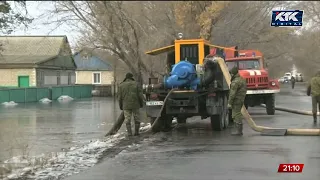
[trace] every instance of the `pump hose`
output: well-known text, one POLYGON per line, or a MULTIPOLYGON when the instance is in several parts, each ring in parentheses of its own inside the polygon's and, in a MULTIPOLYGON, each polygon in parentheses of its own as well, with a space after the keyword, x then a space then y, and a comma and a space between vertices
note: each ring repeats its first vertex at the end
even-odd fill
MULTIPOLYGON (((113 135, 116 134, 122 125, 124 121, 124 113, 122 112, 119 116, 117 120, 112 127, 105 136, 113 135)), ((161 107, 161 108, 157 116, 157 117, 151 126, 151 128, 144 132, 142 133, 147 133, 151 131, 158 122, 161 116, 163 110, 168 99, 172 92, 173 93, 175 89, 171 89, 165 98, 162 106, 161 107)))
MULTIPOLYGON (((310 111, 305 111, 293 109, 282 107, 277 107, 276 105, 275 109, 280 111, 292 113, 296 114, 305 115, 313 116, 313 113, 310 111)), ((261 104, 262 107, 266 107, 266 106, 265 104, 261 104)), ((318 117, 320 114, 320 112, 317 112, 318 117)))
POLYGON ((156 126, 161 116, 163 110, 168 99, 171 94, 172 93, 177 89, 171 89, 167 95, 164 100, 164 102, 157 116, 157 117, 151 126, 152 127, 143 133, 146 133, 151 132, 154 127, 155 126, 156 126))
MULTIPOLYGON (((316 136, 320 136, 320 129, 297 129, 289 128, 291 129, 283 128, 275 128, 263 126, 258 126, 253 120, 244 105, 241 110, 241 112, 244 118, 247 122, 250 128, 257 132, 262 132, 265 130, 281 130, 285 129, 286 131, 285 135, 297 135, 316 136)), ((216 62, 218 63, 228 85, 230 88, 231 80, 231 76, 225 63, 223 59, 221 58, 215 58, 216 62)), ((115 134, 120 128, 124 120, 123 112, 122 112, 119 117, 118 119, 111 129, 106 135, 106 136, 115 134)), ((176 89, 171 89, 165 99, 160 111, 156 119, 152 125, 151 128, 144 132, 150 132, 158 122, 160 118, 166 102, 171 93, 176 89)), ((306 115, 310 115, 310 112, 306 111, 301 111, 290 109, 277 107, 276 109, 293 113, 301 114, 306 115)))

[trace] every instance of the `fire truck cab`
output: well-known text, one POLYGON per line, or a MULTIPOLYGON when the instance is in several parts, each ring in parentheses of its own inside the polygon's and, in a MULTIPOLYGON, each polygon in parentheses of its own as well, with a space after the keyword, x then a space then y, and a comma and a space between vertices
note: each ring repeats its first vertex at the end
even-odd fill
POLYGON ((270 78, 264 60, 263 55, 260 51, 256 50, 237 50, 237 46, 232 48, 224 49, 224 54, 227 65, 230 71, 236 65, 239 69, 239 75, 246 79, 247 85, 247 95, 245 100, 245 104, 246 108, 251 107, 262 104, 266 104, 266 110, 268 115, 274 115, 275 111, 275 93, 279 93, 280 89, 278 81, 270 78))

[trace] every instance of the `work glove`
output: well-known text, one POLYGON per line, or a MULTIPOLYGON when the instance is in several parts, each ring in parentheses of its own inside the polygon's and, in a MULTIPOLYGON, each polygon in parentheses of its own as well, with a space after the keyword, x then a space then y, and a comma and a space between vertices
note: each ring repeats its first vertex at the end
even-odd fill
POLYGON ((229 103, 228 105, 228 109, 232 109, 232 107, 229 103))

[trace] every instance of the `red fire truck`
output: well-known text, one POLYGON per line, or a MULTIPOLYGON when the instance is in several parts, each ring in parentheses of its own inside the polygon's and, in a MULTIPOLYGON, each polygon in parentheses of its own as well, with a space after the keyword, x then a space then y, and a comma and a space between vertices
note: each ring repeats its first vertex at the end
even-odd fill
POLYGON ((228 66, 229 70, 235 66, 239 67, 239 73, 242 77, 246 79, 247 85, 247 95, 245 100, 245 104, 246 108, 251 107, 262 104, 266 104, 266 111, 268 115, 275 115, 275 93, 279 93, 280 89, 278 81, 270 78, 267 69, 267 65, 264 60, 263 55, 260 51, 256 50, 237 50, 237 47, 232 47, 224 50, 224 54, 227 66, 228 66))

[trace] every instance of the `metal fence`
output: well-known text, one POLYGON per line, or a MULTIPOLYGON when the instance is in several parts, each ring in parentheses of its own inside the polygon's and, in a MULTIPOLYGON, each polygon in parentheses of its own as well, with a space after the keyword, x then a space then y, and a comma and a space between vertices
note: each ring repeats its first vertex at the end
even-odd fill
POLYGON ((47 87, 40 87, 18 88, 0 88, 0 103, 6 102, 13 101, 17 103, 32 102, 36 102, 43 98, 47 98, 51 100, 57 100, 60 96, 65 95, 69 96, 75 99, 86 98, 91 98, 92 96, 92 85, 75 85, 71 86, 67 86, 47 87))

